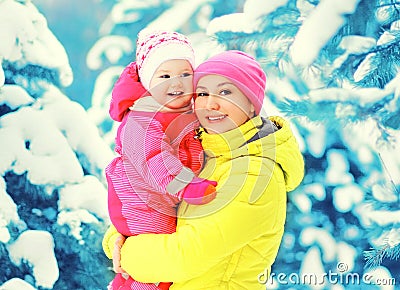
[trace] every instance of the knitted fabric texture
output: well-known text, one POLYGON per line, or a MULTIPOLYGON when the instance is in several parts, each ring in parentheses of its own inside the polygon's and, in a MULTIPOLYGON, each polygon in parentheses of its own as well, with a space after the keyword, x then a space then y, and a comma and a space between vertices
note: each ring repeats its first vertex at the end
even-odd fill
POLYGON ((152 31, 142 30, 138 36, 136 52, 136 61, 140 80, 145 88, 149 90, 150 81, 158 67, 164 62, 168 60, 179 59, 187 60, 194 69, 194 51, 187 37, 177 32, 163 31, 152 31))
POLYGON ((241 51, 234 50, 230 50, 218 54, 210 58, 198 66, 195 71, 193 80, 195 88, 200 78, 207 75, 219 75, 227 78, 243 92, 247 96, 254 106, 256 114, 259 114, 262 108, 265 93, 266 83, 266 75, 258 62, 250 55, 241 51))

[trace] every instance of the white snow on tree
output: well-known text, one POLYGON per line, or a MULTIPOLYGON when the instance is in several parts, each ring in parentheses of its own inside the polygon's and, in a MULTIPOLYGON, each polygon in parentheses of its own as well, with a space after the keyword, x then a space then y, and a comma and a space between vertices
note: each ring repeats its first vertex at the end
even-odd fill
POLYGON ((101 249, 101 238, 108 224, 106 183, 103 172, 106 165, 113 156, 112 150, 101 137, 97 128, 81 105, 72 101, 62 93, 62 88, 70 85, 74 79, 65 49, 49 29, 45 18, 30 1, 0 0, 0 60, 1 64, 0 85, 0 280, 0 289, 104 289, 111 277, 107 261, 101 249))

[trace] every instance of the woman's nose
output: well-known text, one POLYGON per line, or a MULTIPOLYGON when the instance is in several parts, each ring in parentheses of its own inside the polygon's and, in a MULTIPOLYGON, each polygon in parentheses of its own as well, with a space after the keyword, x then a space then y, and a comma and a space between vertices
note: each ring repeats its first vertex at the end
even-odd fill
POLYGON ((212 110, 218 110, 220 106, 219 107, 218 98, 212 95, 209 95, 207 98, 206 107, 207 109, 212 110))

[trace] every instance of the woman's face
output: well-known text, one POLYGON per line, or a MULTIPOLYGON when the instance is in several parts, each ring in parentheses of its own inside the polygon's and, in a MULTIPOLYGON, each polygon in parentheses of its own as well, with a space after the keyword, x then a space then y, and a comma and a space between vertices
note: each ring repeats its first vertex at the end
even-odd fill
POLYGON ((199 80, 196 88, 195 111, 201 125, 208 133, 213 134, 224 133, 240 126, 254 116, 254 106, 244 94, 228 79, 219 75, 206 75, 199 80))

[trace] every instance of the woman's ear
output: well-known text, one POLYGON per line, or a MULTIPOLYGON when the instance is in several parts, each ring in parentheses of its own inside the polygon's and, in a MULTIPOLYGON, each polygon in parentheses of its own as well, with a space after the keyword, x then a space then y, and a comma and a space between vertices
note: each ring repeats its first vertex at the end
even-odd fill
POLYGON ((256 114, 255 113, 255 109, 253 104, 251 104, 250 109, 249 115, 250 117, 254 117, 256 114))

